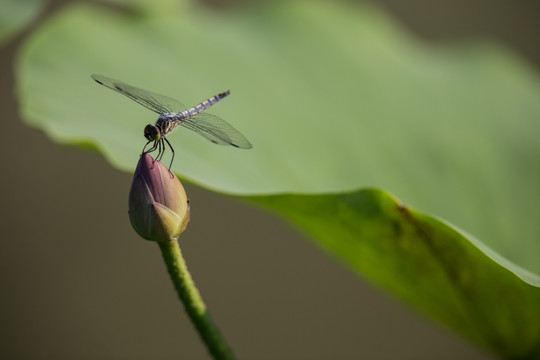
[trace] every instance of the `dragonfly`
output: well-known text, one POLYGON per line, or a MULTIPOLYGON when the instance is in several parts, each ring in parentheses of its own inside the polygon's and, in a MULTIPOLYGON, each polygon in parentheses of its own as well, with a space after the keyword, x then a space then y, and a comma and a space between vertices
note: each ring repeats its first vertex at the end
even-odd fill
POLYGON ((172 98, 151 92, 102 75, 95 74, 90 75, 96 82, 129 98, 160 115, 155 123, 146 125, 143 136, 148 140, 143 149, 143 154, 158 150, 157 160, 161 160, 165 150, 165 143, 171 149, 172 157, 169 169, 172 165, 175 153, 173 148, 166 136, 180 126, 187 128, 201 135, 215 144, 228 145, 243 149, 249 149, 253 146, 242 134, 226 121, 215 115, 206 112, 205 110, 230 94, 229 90, 211 97, 192 107, 188 108, 182 103, 172 98), (150 148, 146 150, 150 144, 150 148))

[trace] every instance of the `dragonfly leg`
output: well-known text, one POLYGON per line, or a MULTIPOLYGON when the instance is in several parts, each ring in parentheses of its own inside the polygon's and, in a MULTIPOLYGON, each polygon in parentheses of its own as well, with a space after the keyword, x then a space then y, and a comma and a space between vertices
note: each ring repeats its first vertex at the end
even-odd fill
MULTIPOLYGON (((153 141, 151 140, 152 141, 148 141, 143 148, 142 152, 141 156, 142 155, 153 152, 154 151, 158 148, 158 141, 154 141, 151 148, 147 150, 146 149, 149 143, 153 141)), ((153 165, 155 163, 156 159, 154 159, 153 161, 153 165)), ((152 167, 153 169, 153 166, 152 167)))
POLYGON ((155 141, 152 147, 150 149, 146 150, 145 150, 148 145, 151 141, 148 141, 143 148, 143 154, 146 153, 150 153, 156 150, 157 148, 157 144, 155 141))
POLYGON ((154 145, 149 151, 149 152, 154 151, 157 149, 158 153, 156 157, 154 158, 153 163, 154 165, 156 161, 160 161, 163 154, 164 147, 163 146, 162 141, 161 139, 157 141, 156 140, 154 145))
POLYGON ((164 137, 163 139, 167 144, 171 150, 172 154, 171 163, 170 161, 169 170, 170 171, 175 156, 175 152, 169 141, 164 137))
POLYGON ((148 145, 151 141, 148 141, 144 146, 142 150, 142 154, 146 153, 145 152, 145 150, 148 145))
POLYGON ((164 154, 165 147, 161 138, 158 142, 158 155, 156 156, 156 160, 161 161, 162 158, 164 154))

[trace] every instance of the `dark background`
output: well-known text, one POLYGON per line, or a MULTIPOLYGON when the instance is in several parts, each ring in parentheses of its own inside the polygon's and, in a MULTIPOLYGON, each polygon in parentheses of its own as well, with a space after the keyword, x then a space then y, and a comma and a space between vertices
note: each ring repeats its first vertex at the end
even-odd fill
MULTIPOLYGON (((19 118, 14 90, 14 65, 16 52, 25 36, 44 19, 45 15, 0 49, 2 119, 0 123, 2 167, 0 179, 0 254, 2 295, 0 302, 0 359, 208 359, 206 352, 177 300, 156 244, 142 240, 131 229, 127 215, 127 195, 132 176, 113 169, 95 152, 53 143, 41 131, 24 126, 19 118)), ((216 321, 241 359, 491 359, 495 357, 461 339, 350 272, 276 217, 233 199, 185 184, 192 206, 192 220, 180 242, 193 275, 216 321)), ((540 3, 536 1, 473 0, 445 1, 411 0, 380 0, 375 2, 387 9, 402 25, 427 42, 438 44, 462 42, 484 38, 502 42, 538 68, 540 63, 540 3)), ((63 2, 53 1, 47 11, 55 11, 63 2)))

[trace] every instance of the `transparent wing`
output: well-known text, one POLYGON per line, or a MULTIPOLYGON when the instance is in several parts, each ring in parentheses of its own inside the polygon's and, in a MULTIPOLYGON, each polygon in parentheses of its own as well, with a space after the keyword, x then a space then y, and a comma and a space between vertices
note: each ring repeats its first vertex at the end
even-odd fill
POLYGON ((196 132, 214 143, 224 145, 229 145, 240 148, 247 149, 252 148, 252 144, 237 130, 231 125, 224 120, 214 115, 207 113, 200 113, 188 119, 180 125, 196 132))
POLYGON ((171 112, 180 112, 185 110, 186 106, 180 102, 174 99, 158 94, 147 91, 101 75, 94 74, 90 76, 97 82, 102 85, 120 93, 126 96, 149 109, 159 114, 171 112))

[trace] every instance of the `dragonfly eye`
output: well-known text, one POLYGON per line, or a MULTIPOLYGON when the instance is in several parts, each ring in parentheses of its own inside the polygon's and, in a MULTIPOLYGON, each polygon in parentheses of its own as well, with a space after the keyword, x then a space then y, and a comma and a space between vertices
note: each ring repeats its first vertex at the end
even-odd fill
POLYGON ((160 132, 158 128, 154 125, 149 124, 149 125, 146 126, 144 130, 144 135, 146 139, 150 141, 154 141, 159 140, 160 136, 160 132))

